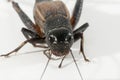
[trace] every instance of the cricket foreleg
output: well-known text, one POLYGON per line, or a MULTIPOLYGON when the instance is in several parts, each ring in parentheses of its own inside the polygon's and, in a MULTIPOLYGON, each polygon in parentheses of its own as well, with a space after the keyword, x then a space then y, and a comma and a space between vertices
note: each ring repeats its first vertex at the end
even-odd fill
POLYGON ((66 54, 62 59, 58 67, 61 68, 62 66, 62 64, 66 56, 66 54))

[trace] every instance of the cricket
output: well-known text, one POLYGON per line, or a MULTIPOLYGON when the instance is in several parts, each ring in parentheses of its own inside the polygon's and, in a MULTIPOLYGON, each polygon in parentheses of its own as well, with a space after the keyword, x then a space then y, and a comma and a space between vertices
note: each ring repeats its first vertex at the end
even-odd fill
POLYGON ((59 57, 60 57, 61 61, 58 67, 61 68, 62 66, 62 64, 65 58, 68 54, 72 54, 71 55, 79 73, 81 80, 83 80, 80 70, 77 64, 71 48, 73 44, 79 40, 80 40, 80 44, 79 53, 82 53, 83 57, 85 61, 89 62, 89 59, 86 58, 84 51, 84 34, 83 36, 84 31, 88 28, 89 24, 87 22, 76 29, 75 28, 80 19, 81 14, 83 5, 83 0, 74 0, 76 1, 71 17, 67 7, 66 6, 62 1, 58 0, 55 1, 51 0, 36 0, 34 6, 33 11, 33 15, 35 23, 33 23, 33 22, 20 7, 18 3, 12 0, 9 0, 9 2, 11 2, 14 9, 15 10, 26 27, 25 29, 24 26, 21 30, 26 39, 26 40, 22 42, 19 46, 9 53, 0 55, 2 57, 6 57, 10 55, 11 54, 18 52, 25 44, 29 43, 33 45, 33 47, 45 48, 44 49, 43 53, 48 59, 48 60, 41 76, 40 80, 42 80, 42 78, 45 72, 50 61, 51 60, 57 60, 53 58, 52 55, 59 57))

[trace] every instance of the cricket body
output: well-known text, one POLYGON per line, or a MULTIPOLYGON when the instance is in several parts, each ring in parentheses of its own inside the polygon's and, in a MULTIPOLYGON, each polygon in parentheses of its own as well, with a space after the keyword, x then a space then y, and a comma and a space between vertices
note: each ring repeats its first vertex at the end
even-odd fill
POLYGON ((45 31, 43 32, 42 32, 46 38, 46 40, 45 38, 47 44, 51 51, 51 53, 57 56, 64 56, 68 54, 70 50, 70 48, 72 45, 74 41, 73 33, 72 28, 72 26, 70 22, 70 17, 68 11, 66 7, 63 3, 62 1, 51 1, 53 2, 47 1, 42 1, 44 2, 36 3, 36 4, 34 8, 34 16, 36 24, 40 27, 41 31, 45 31))
POLYGON ((62 57, 62 60, 59 66, 59 68, 60 68, 64 59, 67 55, 69 53, 71 53, 73 59, 75 63, 82 80, 84 79, 82 77, 80 71, 77 64, 72 52, 71 47, 73 44, 74 43, 80 39, 81 39, 80 46, 80 52, 81 52, 83 56, 85 61, 89 61, 86 57, 84 53, 83 40, 83 33, 87 28, 89 24, 87 23, 86 23, 82 25, 78 28, 75 31, 74 29, 79 20, 81 13, 83 2, 83 0, 77 0, 71 17, 70 18, 69 12, 67 8, 63 2, 61 1, 43 0, 36 0, 35 3, 33 11, 35 23, 33 23, 30 19, 19 6, 18 3, 14 2, 15 1, 10 0, 12 3, 14 9, 18 14, 24 24, 27 28, 22 28, 21 30, 23 34, 27 40, 25 40, 22 44, 12 51, 6 54, 0 55, 3 56, 8 56, 13 53, 19 51, 26 43, 30 43, 31 44, 35 47, 43 48, 46 49, 43 53, 48 57, 48 61, 42 75, 40 80, 41 80, 44 73, 47 67, 50 60, 53 59, 54 61, 54 58, 52 58, 52 55, 59 56, 57 57, 62 57), (46 46, 42 44, 46 44, 48 46, 46 46))

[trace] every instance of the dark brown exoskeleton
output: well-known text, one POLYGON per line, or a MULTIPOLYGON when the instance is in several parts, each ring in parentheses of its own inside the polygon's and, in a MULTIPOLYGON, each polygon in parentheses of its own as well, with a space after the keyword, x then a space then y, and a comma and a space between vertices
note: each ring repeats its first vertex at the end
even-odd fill
POLYGON ((27 28, 22 28, 22 30, 21 30, 23 34, 26 38, 27 40, 25 41, 19 46, 14 50, 7 54, 0 55, 3 56, 8 56, 13 53, 16 52, 24 46, 27 42, 31 43, 34 47, 46 48, 46 51, 45 49, 44 54, 48 57, 48 61, 46 65, 45 69, 43 73, 43 75, 45 71, 50 60, 55 58, 50 57, 52 56, 52 54, 56 56, 62 57, 62 60, 59 66, 59 68, 60 68, 64 59, 69 52, 70 52, 77 67, 79 72, 80 73, 79 69, 77 65, 74 57, 70 48, 71 48, 72 44, 79 40, 81 38, 80 50, 82 53, 85 61, 89 61, 86 57, 84 53, 83 44, 83 33, 86 29, 88 27, 88 23, 83 24, 82 26, 75 30, 74 29, 79 20, 81 13, 83 2, 83 0, 77 0, 75 6, 72 16, 73 17, 70 17, 69 12, 65 5, 62 1, 61 1, 43 0, 36 0, 34 7, 33 13, 34 15, 35 24, 30 20, 28 16, 24 13, 17 3, 13 1, 12 2, 13 7, 18 14, 21 19, 27 28), (43 44, 47 44, 47 46, 41 45, 43 44))

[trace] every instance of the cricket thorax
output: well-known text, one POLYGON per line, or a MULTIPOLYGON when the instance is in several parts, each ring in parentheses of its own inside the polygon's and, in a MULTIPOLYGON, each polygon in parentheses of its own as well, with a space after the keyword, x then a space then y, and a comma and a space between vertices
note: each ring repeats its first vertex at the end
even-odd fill
POLYGON ((47 33, 54 29, 63 27, 64 28, 68 29, 68 30, 72 31, 72 27, 69 20, 65 17, 61 15, 56 15, 51 17, 50 16, 47 20, 46 18, 46 21, 44 25, 44 29, 45 33, 47 33))

